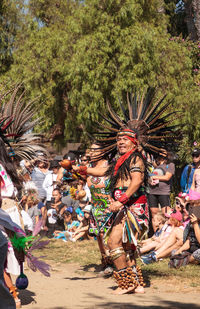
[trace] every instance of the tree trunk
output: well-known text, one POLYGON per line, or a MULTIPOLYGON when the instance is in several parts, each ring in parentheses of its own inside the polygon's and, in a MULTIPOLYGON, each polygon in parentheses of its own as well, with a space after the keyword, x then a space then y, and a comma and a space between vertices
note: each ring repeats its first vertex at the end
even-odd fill
POLYGON ((200 39, 200 0, 193 0, 192 3, 193 10, 194 14, 194 22, 196 30, 196 34, 198 42, 200 39))
POLYGON ((186 0, 184 1, 185 5, 186 18, 186 22, 188 31, 189 37, 191 40, 196 41, 197 39, 196 26, 195 28, 194 18, 193 5, 193 1, 191 0, 186 0))

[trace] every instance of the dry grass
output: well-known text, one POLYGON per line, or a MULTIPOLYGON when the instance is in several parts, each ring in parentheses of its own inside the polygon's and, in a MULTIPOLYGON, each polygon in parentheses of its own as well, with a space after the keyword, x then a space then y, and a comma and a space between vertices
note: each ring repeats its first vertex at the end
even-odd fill
MULTIPOLYGON (((100 264, 100 253, 99 253, 97 241, 91 240, 89 240, 79 241, 75 243, 71 242, 66 242, 66 243, 61 240, 51 240, 48 246, 42 251, 42 255, 45 255, 47 260, 52 261, 56 263, 77 263, 83 266, 87 264, 100 264)), ((40 254, 41 256, 41 251, 40 254)))
MULTIPOLYGON (((45 255, 50 264, 77 263, 85 269, 91 269, 87 266, 94 265, 99 266, 101 262, 100 261, 100 253, 99 253, 97 241, 89 240, 79 241, 75 243, 69 242, 66 243, 61 240, 51 240, 47 248, 43 249, 41 254, 41 251, 36 254, 38 255, 45 255)), ((151 281, 151 284, 153 284, 154 290, 160 288, 160 284, 164 284, 170 288, 173 288, 174 292, 187 288, 191 289, 195 288, 196 291, 200 291, 200 277, 199 275, 200 265, 188 265, 187 267, 183 267, 179 269, 168 269, 168 259, 155 263, 148 265, 143 265, 142 267, 144 276, 147 283, 151 281)), ((139 260, 139 264, 141 264, 139 260)))

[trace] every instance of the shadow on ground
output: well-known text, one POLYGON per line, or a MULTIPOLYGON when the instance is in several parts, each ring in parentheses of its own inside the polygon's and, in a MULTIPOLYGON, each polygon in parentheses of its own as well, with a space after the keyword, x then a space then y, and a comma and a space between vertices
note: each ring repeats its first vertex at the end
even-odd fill
MULTIPOLYGON (((159 302, 158 300, 158 305, 152 305, 146 304, 148 305, 141 304, 143 305, 138 305, 138 301, 137 304, 132 302, 127 303, 123 303, 123 301, 119 302, 121 303, 113 302, 104 302, 100 304, 96 304, 95 309, 98 308, 121 309, 146 309, 144 308, 153 309, 165 308, 170 309, 199 309, 199 305, 195 304, 187 303, 183 303, 170 301, 166 301, 160 300, 159 302)), ((87 306, 87 309, 93 309, 95 307, 94 306, 87 306)), ((85 309, 84 305, 79 308, 83 308, 85 309)))
POLYGON ((81 270, 86 272, 90 272, 91 271, 97 273, 98 273, 102 271, 102 265, 100 264, 89 264, 87 265, 83 265, 81 270))
POLYGON ((33 292, 29 290, 25 289, 26 290, 18 290, 19 292, 19 298, 21 299, 22 305, 27 305, 31 303, 36 303, 34 298, 33 298, 36 294, 33 292))
POLYGON ((85 281, 93 279, 96 279, 96 276, 92 277, 66 277, 62 279, 70 280, 74 281, 75 280, 81 280, 85 281))

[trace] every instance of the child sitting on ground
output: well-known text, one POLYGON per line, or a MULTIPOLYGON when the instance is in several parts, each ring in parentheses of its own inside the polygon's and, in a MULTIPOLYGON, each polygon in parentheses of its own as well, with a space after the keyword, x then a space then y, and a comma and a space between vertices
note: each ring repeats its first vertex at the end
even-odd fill
POLYGON ((172 229, 170 234, 166 237, 164 241, 163 241, 155 247, 154 251, 152 251, 148 254, 141 257, 144 264, 149 264, 163 258, 170 256, 172 250, 177 249, 181 247, 183 243, 183 237, 184 227, 182 221, 183 216, 182 215, 180 211, 178 211, 174 210, 170 215, 166 214, 169 218, 167 222, 169 226, 171 226, 172 229))
MULTIPOLYGON (((191 213, 190 218, 190 222, 184 232, 184 242, 183 244, 179 249, 174 252, 171 258, 169 265, 169 267, 179 268, 181 266, 185 266, 190 263, 195 264, 200 264, 200 218, 195 215, 195 214, 191 213)), ((196 206, 199 207, 200 209, 200 206, 196 206)))
POLYGON ((35 193, 28 195, 25 206, 25 209, 24 209, 28 214, 32 220, 33 224, 33 230, 39 219, 39 217, 41 213, 39 209, 38 208, 38 204, 39 202, 38 197, 36 193, 35 193))
POLYGON ((79 239, 91 239, 92 237, 88 235, 89 224, 89 220, 92 206, 91 205, 87 205, 83 210, 84 214, 84 218, 82 222, 80 224, 76 231, 72 234, 72 238, 70 240, 75 242, 76 241, 79 239))
POLYGON ((59 230, 54 231, 54 237, 57 239, 62 239, 65 241, 67 241, 68 236, 70 235, 69 232, 72 233, 74 233, 78 227, 79 227, 80 223, 77 219, 77 215, 73 208, 71 207, 69 207, 64 211, 63 216, 65 224, 66 231, 57 231, 59 230))
POLYGON ((142 241, 141 243, 142 247, 140 249, 140 253, 142 254, 148 252, 153 249, 159 244, 168 236, 172 229, 170 225, 166 223, 166 217, 161 213, 163 212, 159 212, 152 218, 155 227, 157 228, 156 231, 152 237, 142 241))

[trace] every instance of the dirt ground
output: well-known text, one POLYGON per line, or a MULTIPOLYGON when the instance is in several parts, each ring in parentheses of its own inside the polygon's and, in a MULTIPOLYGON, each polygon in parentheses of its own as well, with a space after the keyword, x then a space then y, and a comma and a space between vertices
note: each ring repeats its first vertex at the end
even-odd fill
POLYGON ((88 268, 84 268, 76 264, 59 264, 52 268, 51 275, 49 279, 38 272, 34 273, 26 268, 25 273, 29 279, 29 285, 27 289, 20 292, 20 297, 22 301, 22 309, 74 309, 78 308, 91 309, 101 308, 118 309, 127 309, 132 308, 137 309, 148 308, 152 309, 165 308, 176 309, 174 308, 195 309, 200 308, 200 293, 199 289, 190 287, 183 283, 180 292, 172 280, 154 280, 150 283, 148 283, 145 289, 145 294, 132 294, 117 296, 112 294, 115 284, 112 278, 107 279, 101 278, 92 265, 88 268))

